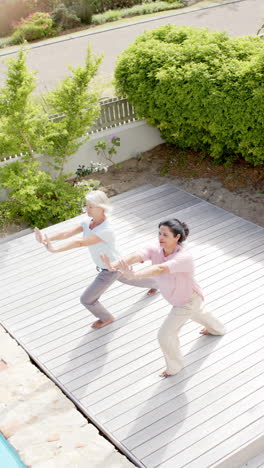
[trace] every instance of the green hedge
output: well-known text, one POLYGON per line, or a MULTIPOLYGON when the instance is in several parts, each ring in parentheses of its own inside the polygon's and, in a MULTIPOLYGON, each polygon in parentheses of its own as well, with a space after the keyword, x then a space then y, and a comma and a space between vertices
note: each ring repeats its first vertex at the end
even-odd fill
POLYGON ((159 128, 165 140, 182 148, 190 148, 205 151, 218 161, 231 161, 240 155, 247 161, 255 165, 264 164, 264 42, 259 38, 252 37, 232 38, 221 32, 210 32, 206 29, 166 25, 145 33, 138 38, 119 58, 115 72, 116 87, 118 94, 125 95, 141 117, 146 118, 149 123, 159 128))

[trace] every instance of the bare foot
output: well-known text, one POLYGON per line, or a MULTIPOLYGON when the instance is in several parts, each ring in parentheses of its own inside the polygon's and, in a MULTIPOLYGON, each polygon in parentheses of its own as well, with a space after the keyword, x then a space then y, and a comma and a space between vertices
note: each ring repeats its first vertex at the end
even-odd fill
POLYGON ((43 243, 44 238, 42 232, 36 227, 34 228, 35 236, 36 240, 40 243, 43 243))
POLYGON ((113 322, 116 319, 113 317, 108 320, 104 322, 100 320, 95 321, 91 326, 91 327, 95 329, 99 329, 113 322))
POLYGON ((154 288, 152 288, 148 290, 147 294, 148 296, 152 296, 156 294, 158 290, 154 288))
POLYGON ((210 334, 208 330, 206 328, 202 328, 204 329, 201 329, 199 333, 205 335, 206 335, 210 334))
POLYGON ((160 375, 160 377, 162 377, 166 378, 171 376, 173 375, 169 374, 165 371, 163 371, 160 375))

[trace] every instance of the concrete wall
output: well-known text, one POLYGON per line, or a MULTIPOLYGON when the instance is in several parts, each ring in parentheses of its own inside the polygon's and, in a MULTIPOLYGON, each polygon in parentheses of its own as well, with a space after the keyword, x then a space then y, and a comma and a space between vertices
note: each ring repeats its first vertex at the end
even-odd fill
MULTIPOLYGON (((144 121, 135 121, 118 126, 114 128, 108 129, 92 134, 90 140, 84 143, 74 155, 69 160, 65 165, 64 169, 64 173, 75 172, 79 165, 89 166, 91 162, 100 162, 108 166, 112 164, 101 157, 99 159, 94 148, 94 147, 99 140, 104 140, 108 143, 111 143, 111 137, 115 135, 120 138, 120 146, 117 150, 117 154, 112 157, 116 164, 135 156, 139 153, 149 150, 163 142, 158 129, 149 125, 144 121)), ((42 164, 42 169, 55 175, 51 168, 45 163, 45 158, 41 156, 39 157, 42 164)), ((20 159, 20 156, 4 161, 0 161, 0 167, 4 165, 20 159)), ((0 200, 4 200, 6 197, 6 191, 0 189, 0 200)))
POLYGON ((117 150, 117 154, 113 156, 113 160, 117 163, 124 161, 133 157, 142 152, 149 150, 163 142, 160 136, 160 132, 155 128, 149 125, 144 121, 136 121, 113 128, 98 132, 99 133, 92 134, 90 140, 83 144, 75 154, 65 165, 64 172, 75 172, 79 164, 80 165, 89 166, 91 161, 96 162, 100 162, 106 165, 111 165, 111 163, 107 161, 102 157, 98 157, 94 148, 99 140, 104 140, 110 144, 112 135, 120 138, 120 146, 117 150))

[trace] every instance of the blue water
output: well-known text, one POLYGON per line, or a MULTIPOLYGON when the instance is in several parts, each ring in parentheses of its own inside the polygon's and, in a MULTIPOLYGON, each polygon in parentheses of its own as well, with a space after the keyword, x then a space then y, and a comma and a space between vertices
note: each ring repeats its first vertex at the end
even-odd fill
POLYGON ((14 450, 0 432, 0 468, 26 468, 14 450))

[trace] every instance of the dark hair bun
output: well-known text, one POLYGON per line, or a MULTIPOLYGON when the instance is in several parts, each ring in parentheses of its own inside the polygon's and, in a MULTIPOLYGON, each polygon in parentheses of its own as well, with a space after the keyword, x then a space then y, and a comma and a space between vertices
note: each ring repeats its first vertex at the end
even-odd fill
POLYGON ((186 240, 187 236, 188 238, 189 233, 189 229, 186 223, 182 222, 181 223, 181 224, 183 228, 185 236, 186 237, 182 240, 186 240))

